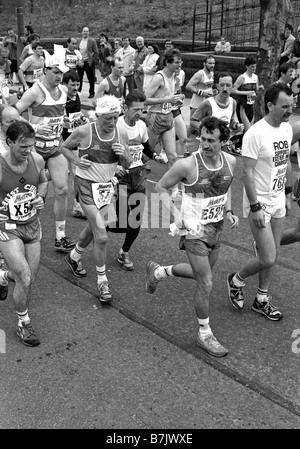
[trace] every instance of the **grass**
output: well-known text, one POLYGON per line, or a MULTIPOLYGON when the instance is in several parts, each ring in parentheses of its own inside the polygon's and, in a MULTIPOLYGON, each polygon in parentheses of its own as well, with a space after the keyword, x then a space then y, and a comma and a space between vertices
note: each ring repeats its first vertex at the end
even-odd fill
MULTIPOLYGON (((97 38, 102 31, 111 38, 126 36, 133 37, 141 35, 148 40, 152 38, 166 38, 192 40, 192 20, 194 0, 178 0, 84 0, 32 0, 25 3, 24 25, 30 23, 42 37, 58 37, 79 36, 83 27, 88 26, 90 30, 90 35, 97 38), (31 3, 34 7, 31 13, 31 3)), ((0 16, 0 29, 4 32, 9 24, 17 31, 16 0, 11 0, 3 5, 3 10, 0 16)))

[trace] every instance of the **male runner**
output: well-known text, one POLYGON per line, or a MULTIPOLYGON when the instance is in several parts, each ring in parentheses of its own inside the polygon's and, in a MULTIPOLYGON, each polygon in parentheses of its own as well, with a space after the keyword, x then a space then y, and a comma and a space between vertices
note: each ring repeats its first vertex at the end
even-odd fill
POLYGON ((112 302, 112 295, 106 274, 106 252, 107 238, 105 215, 114 195, 114 177, 118 162, 127 170, 132 162, 128 147, 128 138, 126 134, 117 130, 116 125, 121 108, 118 98, 105 95, 97 100, 96 115, 97 121, 76 128, 67 140, 62 144, 62 152, 70 162, 76 164, 75 193, 87 218, 88 223, 81 233, 74 249, 64 259, 75 276, 80 277, 86 276, 86 272, 82 267, 81 258, 84 250, 93 239, 94 257, 96 263, 97 279, 100 302, 112 302), (74 150, 78 146, 78 156, 74 150))
POLYGON ((0 250, 4 257, 9 269, 5 271, 0 270, 0 299, 5 300, 8 293, 8 281, 14 282, 13 299, 18 318, 18 329, 17 334, 23 344, 30 346, 37 346, 40 342, 31 324, 28 312, 30 297, 30 291, 37 274, 40 257, 41 226, 38 216, 39 210, 43 209, 47 188, 47 180, 44 168, 44 161, 41 156, 32 151, 34 146, 34 130, 28 122, 18 121, 11 124, 6 131, 8 151, 4 156, 0 156, 0 250))
POLYGON ((46 61, 45 73, 42 81, 37 81, 31 88, 26 91, 22 97, 15 105, 21 114, 28 110, 29 120, 36 132, 34 148, 37 153, 43 156, 52 181, 55 196, 54 203, 54 211, 56 231, 55 245, 54 246, 55 250, 62 252, 67 252, 75 246, 66 236, 65 231, 67 207, 68 181, 68 164, 66 159, 61 153, 60 148, 62 141, 62 134, 66 103, 67 99, 67 88, 61 84, 63 74, 70 70, 63 64, 54 59, 46 61))
POLYGON ((216 262, 219 254, 220 242, 225 215, 230 222, 232 227, 238 226, 238 217, 231 211, 231 185, 236 158, 221 151, 222 145, 228 140, 229 130, 226 123, 214 117, 203 120, 201 131, 201 146, 197 152, 186 158, 178 160, 157 184, 156 189, 161 195, 161 199, 164 205, 170 210, 171 203, 169 193, 169 189, 180 181, 183 186, 181 211, 173 209, 174 219, 177 230, 181 236, 179 245, 180 249, 185 249, 189 262, 166 266, 162 266, 154 262, 147 262, 147 280, 146 289, 148 293, 153 294, 159 282, 168 277, 177 276, 196 280, 196 291, 194 297, 195 311, 200 326, 196 343, 210 354, 219 357, 225 356, 229 351, 219 343, 213 334, 209 324, 209 307, 212 288, 212 269, 216 262))
POLYGON ((280 243, 284 228, 286 211, 286 195, 291 195, 292 190, 290 186, 285 188, 286 179, 290 177, 291 166, 289 157, 291 144, 295 138, 299 137, 299 131, 295 132, 289 123, 289 119, 292 113, 293 101, 293 94, 291 88, 285 84, 275 83, 265 92, 265 102, 266 116, 251 127, 244 136, 242 152, 244 167, 244 193, 243 202, 244 216, 248 218, 252 233, 256 243, 258 257, 250 259, 238 272, 229 275, 227 280, 230 303, 238 310, 242 310, 244 306, 244 299, 243 288, 245 284, 245 279, 258 273, 259 279, 257 293, 251 310, 265 316, 270 320, 277 321, 284 317, 277 307, 271 303, 271 297, 269 293, 269 287, 275 264, 278 255, 280 243))
POLYGON ((140 120, 143 113, 146 97, 142 92, 136 89, 127 95, 125 102, 125 112, 123 116, 119 117, 117 124, 117 128, 120 132, 124 132, 128 135, 129 143, 129 150, 133 161, 128 170, 124 169, 121 165, 117 167, 116 174, 119 178, 118 189, 118 199, 116 205, 116 209, 118 216, 118 220, 117 227, 107 227, 110 232, 126 232, 125 240, 118 254, 118 261, 122 266, 124 270, 130 271, 134 269, 134 265, 128 253, 131 247, 139 234, 142 222, 145 201, 146 189, 146 177, 150 169, 147 164, 148 158, 153 159, 163 164, 163 160, 153 150, 149 145, 147 129, 144 121, 140 120))

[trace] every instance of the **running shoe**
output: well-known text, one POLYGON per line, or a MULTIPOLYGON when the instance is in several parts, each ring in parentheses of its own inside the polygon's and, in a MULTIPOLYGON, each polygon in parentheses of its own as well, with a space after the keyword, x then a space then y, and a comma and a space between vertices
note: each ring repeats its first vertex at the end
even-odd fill
POLYGON ((78 262, 77 262, 71 258, 70 253, 70 251, 65 257, 65 261, 71 270, 75 277, 86 277, 87 275, 86 270, 82 268, 82 263, 80 259, 78 262))
POLYGON ((60 239, 61 240, 55 239, 55 250, 59 252, 63 252, 66 253, 73 249, 75 247, 76 243, 71 242, 67 237, 64 237, 60 239))
POLYGON ((197 340, 197 345, 203 349, 211 355, 218 357, 222 357, 227 355, 228 354, 228 350, 219 343, 213 334, 209 334, 205 337, 203 338, 202 339, 198 333, 197 340))
POLYGON ((0 301, 2 301, 6 300, 8 293, 8 284, 4 285, 0 285, 0 301))
POLYGON ((279 321, 283 316, 276 306, 275 306, 269 301, 273 298, 269 295, 266 302, 262 302, 262 303, 258 302, 258 301, 256 296, 255 299, 251 309, 253 311, 261 314, 266 316, 269 320, 275 321, 279 321))
POLYGON ((228 275, 227 279, 228 291, 230 301, 233 306, 234 307, 239 310, 242 310, 244 306, 244 300, 243 289, 244 288, 235 286, 235 285, 232 280, 235 274, 236 273, 231 273, 233 274, 228 275))
POLYGON ((104 303, 108 303, 112 301, 112 294, 107 282, 104 282, 98 286, 99 292, 99 298, 100 302, 104 303))
POLYGON ((17 336, 18 336, 23 344, 27 346, 32 346, 30 347, 36 346, 40 344, 40 341, 35 333, 35 332, 31 324, 32 323, 22 323, 22 326, 18 326, 17 336))
POLYGON ((155 291, 157 287, 158 282, 161 282, 155 278, 154 273, 157 267, 158 268, 159 266, 160 265, 152 261, 149 261, 146 265, 147 280, 146 283, 146 291, 151 294, 153 294, 155 291))
POLYGON ((122 253, 119 252, 117 261, 122 265, 123 269, 127 271, 131 271, 134 269, 134 265, 129 256, 129 254, 124 252, 122 253))

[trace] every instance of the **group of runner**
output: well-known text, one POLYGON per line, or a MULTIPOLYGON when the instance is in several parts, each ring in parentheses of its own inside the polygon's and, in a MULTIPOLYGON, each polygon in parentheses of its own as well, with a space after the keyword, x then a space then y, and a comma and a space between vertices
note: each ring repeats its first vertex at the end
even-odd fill
MULTIPOLYGON (((186 251, 188 262, 174 265, 161 265, 153 261, 147 262, 147 293, 154 294, 158 284, 165 278, 174 276, 196 279, 194 302, 198 323, 197 344, 211 355, 222 357, 229 351, 215 338, 209 323, 209 308, 212 285, 212 269, 218 258, 224 218, 228 220, 233 229, 240 222, 231 205, 231 187, 236 160, 235 156, 224 151, 230 136, 230 129, 244 131, 245 125, 238 120, 236 102, 230 96, 234 88, 231 74, 220 73, 214 96, 212 81, 208 74, 195 74, 186 87, 203 101, 191 105, 191 127, 201 134, 199 149, 186 158, 178 158, 176 151, 176 129, 173 124, 180 111, 184 97, 178 83, 178 76, 182 62, 180 50, 171 48, 164 53, 163 68, 156 73, 145 91, 134 89, 125 96, 124 103, 109 90, 117 86, 113 84, 96 96, 94 120, 89 121, 82 115, 78 93, 80 82, 76 71, 69 71, 65 65, 53 58, 45 62, 44 76, 32 85, 13 108, 18 115, 28 111, 29 123, 16 116, 6 130, 2 127, 4 149, 0 158, 0 194, 1 198, 0 233, 0 248, 9 270, 0 270, 0 299, 6 299, 8 292, 8 281, 14 282, 13 298, 18 318, 18 335, 23 343, 30 346, 38 346, 39 340, 32 326, 28 312, 31 285, 35 279, 40 257, 41 226, 38 215, 44 205, 49 180, 53 182, 56 231, 55 250, 66 252, 65 261, 75 277, 85 277, 87 273, 83 266, 82 257, 88 245, 92 242, 100 303, 110 303, 114 297, 107 276, 106 251, 109 232, 125 232, 124 242, 118 253, 118 261, 124 270, 131 271, 135 268, 128 252, 139 234, 146 188, 145 183, 149 158, 162 163, 162 157, 154 151, 160 140, 168 157, 169 169, 155 187, 161 199, 174 218, 173 232, 180 236, 179 248, 186 251), (74 195, 80 211, 87 221, 76 242, 71 242, 65 234, 68 186, 68 160, 74 174, 74 195), (147 108, 146 125, 141 118, 147 108), (63 127, 68 133, 62 138, 63 127), (179 196, 181 208, 176 207, 179 196)), ((300 138, 300 126, 288 124, 293 105, 293 94, 288 84, 276 83, 265 91, 266 116, 248 129, 243 139, 244 183, 244 216, 248 218, 255 241, 256 256, 238 271, 228 276, 229 297, 233 306, 239 310, 244 307, 243 287, 248 277, 259 272, 259 284, 252 310, 274 321, 282 318, 282 314, 271 301, 269 285, 284 228, 286 200, 291 198, 290 146, 300 138)), ((205 67, 214 68, 213 57, 208 57, 205 67)))

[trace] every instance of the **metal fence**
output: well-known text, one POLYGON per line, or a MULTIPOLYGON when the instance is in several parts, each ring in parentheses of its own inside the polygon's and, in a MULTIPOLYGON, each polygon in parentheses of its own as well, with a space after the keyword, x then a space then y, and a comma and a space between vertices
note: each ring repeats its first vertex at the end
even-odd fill
MULTIPOLYGON (((224 36, 231 44, 232 51, 248 51, 246 52, 257 51, 259 44, 260 4, 259 0, 204 0, 199 4, 195 3, 193 18, 193 30, 192 51, 212 51, 218 40, 219 42, 221 36, 224 36)), ((287 21, 293 25, 295 30, 300 23, 300 0, 291 0, 291 14, 287 21)))

